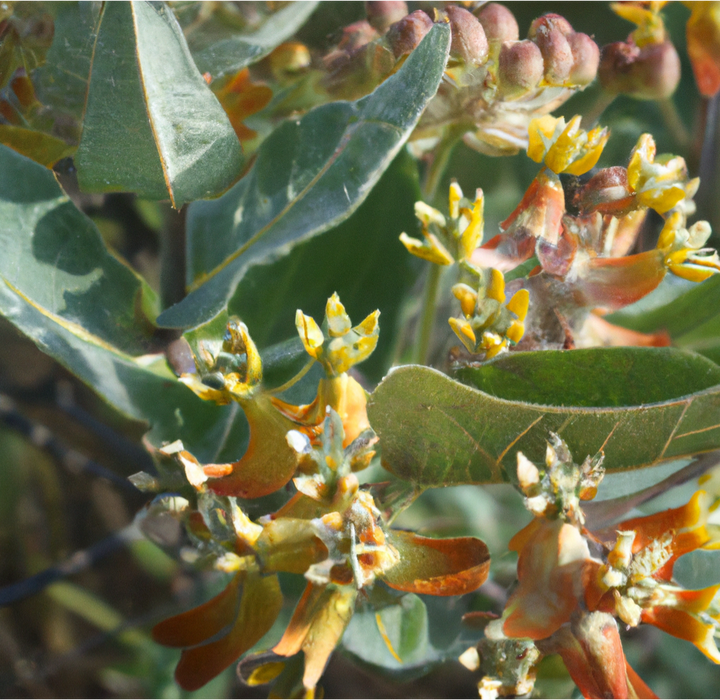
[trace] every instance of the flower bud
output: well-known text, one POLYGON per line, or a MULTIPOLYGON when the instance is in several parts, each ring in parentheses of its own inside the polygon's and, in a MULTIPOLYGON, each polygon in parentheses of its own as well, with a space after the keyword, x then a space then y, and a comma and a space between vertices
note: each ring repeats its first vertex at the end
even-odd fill
POLYGON ((581 33, 575 33, 568 36, 567 38, 573 57, 573 66, 570 72, 569 79, 573 85, 583 86, 588 84, 594 80, 596 76, 600 59, 600 54, 598 46, 587 34, 581 33))
POLYGON ((493 43, 502 43, 508 41, 517 41, 519 38, 519 30, 517 22, 511 11, 504 6, 496 3, 489 3, 481 8, 477 15, 478 18, 483 27, 488 42, 493 43))
POLYGON ((445 10, 449 18, 452 34, 452 40, 450 52, 451 56, 458 57, 468 64, 480 65, 486 61, 488 54, 488 42, 482 25, 476 17, 468 11, 455 5, 449 5, 445 10))
POLYGON ((402 56, 408 54, 418 46, 421 41, 433 26, 433 22, 427 14, 421 10, 416 10, 391 26, 387 33, 387 38, 396 59, 398 59, 402 56))
POLYGON ((337 47, 338 50, 345 52, 349 54, 370 42, 378 36, 374 28, 365 20, 362 20, 351 24, 343 29, 343 35, 337 47))
POLYGON ((540 25, 537 30, 535 40, 542 54, 544 63, 544 76, 547 82, 553 85, 561 85, 567 81, 574 64, 574 59, 570 45, 566 36, 557 27, 540 25))
POLYGON ((583 214, 589 214, 598 211, 602 214, 612 214, 616 216, 622 216, 634 206, 634 198, 629 188, 626 168, 619 166, 601 169, 597 174, 593 176, 577 194, 577 203, 583 214))
POLYGON ((365 5, 367 19, 370 25, 379 32, 384 32, 394 23, 399 21, 408 14, 407 4, 402 0, 366 0, 365 5))
POLYGON ((517 97, 536 87, 543 77, 544 67, 542 54, 536 44, 528 40, 516 42, 505 42, 502 46, 499 57, 499 69, 498 74, 501 92, 505 97, 517 97))
POLYGON ((632 43, 617 42, 604 47, 598 71, 601 83, 608 92, 616 94, 621 93, 627 94, 637 99, 664 99, 673 94, 679 82, 681 73, 679 57, 673 45, 669 42, 658 44, 647 44, 641 49, 632 43))
POLYGON ((568 36, 574 32, 573 28, 565 18, 555 13, 548 13, 532 21, 528 34, 528 39, 536 39, 539 33, 543 30, 555 29, 565 36, 568 36))

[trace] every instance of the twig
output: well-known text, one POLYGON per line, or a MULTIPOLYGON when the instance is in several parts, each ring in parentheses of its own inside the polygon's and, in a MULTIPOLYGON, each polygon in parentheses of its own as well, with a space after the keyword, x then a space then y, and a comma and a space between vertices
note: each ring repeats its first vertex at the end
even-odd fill
POLYGON ((133 523, 86 549, 77 551, 62 563, 48 568, 36 574, 14 584, 0 588, 0 607, 8 606, 40 592, 49 585, 59 580, 89 568, 101 559, 117 550, 129 542, 142 538, 137 526, 133 523))

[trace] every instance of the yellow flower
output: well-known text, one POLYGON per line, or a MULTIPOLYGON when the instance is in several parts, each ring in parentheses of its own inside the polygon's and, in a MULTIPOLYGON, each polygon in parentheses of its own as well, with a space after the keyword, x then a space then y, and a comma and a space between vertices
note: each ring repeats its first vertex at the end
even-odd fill
POLYGON ((465 283, 456 284, 452 290, 459 302, 465 319, 449 318, 449 325, 470 353, 485 352, 485 358, 489 359, 506 350, 509 344, 518 344, 524 333, 524 324, 529 304, 529 292, 524 289, 519 289, 505 306, 504 276, 499 270, 489 268, 488 270, 477 274, 479 282, 477 291, 465 283))
POLYGON ((470 206, 462 206, 463 194, 461 188, 456 182, 451 182, 449 194, 449 220, 438 210, 422 202, 415 203, 415 214, 422 224, 423 240, 413 238, 402 232, 399 239, 411 254, 438 265, 450 265, 457 261, 468 260, 482 240, 484 228, 484 196, 481 189, 477 189, 475 199, 470 206))
POLYGON ((664 262, 669 271, 682 278, 697 282, 701 282, 720 271, 720 261, 717 251, 703 247, 712 233, 711 228, 708 222, 702 221, 697 222, 688 228, 684 228, 684 215, 680 212, 676 211, 669 216, 661 232, 657 247, 664 255, 664 262))
POLYGON ((651 134, 642 134, 633 150, 627 170, 628 185, 631 192, 635 193, 638 205, 651 208, 663 215, 684 200, 688 194, 686 187, 693 184, 695 180, 688 182, 687 170, 684 158, 667 154, 656 156, 656 144, 651 134))
POLYGON ((654 0, 650 2, 636 2, 612 3, 611 8, 617 15, 637 25, 637 29, 631 33, 632 41, 640 48, 649 44, 663 44, 667 38, 663 20, 659 12, 667 2, 654 0))
POLYGON ((378 319, 380 311, 375 311, 365 318, 359 325, 352 327, 351 322, 336 292, 326 303, 325 334, 313 318, 304 314, 299 309, 296 314, 296 326, 302 342, 308 354, 322 364, 329 376, 336 376, 346 372, 354 365, 366 359, 374 350, 377 344, 379 330, 378 319))
POLYGON ((609 136, 608 128, 597 127, 589 132, 580 128, 581 118, 578 114, 566 124, 563 117, 556 118, 548 115, 531 120, 528 130, 529 140, 527 154, 534 162, 543 162, 552 171, 557 174, 562 172, 574 175, 582 175, 594 167, 598 161, 609 136))

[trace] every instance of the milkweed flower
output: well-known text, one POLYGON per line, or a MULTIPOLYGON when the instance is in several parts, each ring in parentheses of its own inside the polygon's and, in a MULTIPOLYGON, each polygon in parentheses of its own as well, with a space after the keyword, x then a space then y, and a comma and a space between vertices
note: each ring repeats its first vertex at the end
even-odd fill
POLYGON ((492 358, 518 342, 522 338, 524 331, 524 323, 529 307, 529 293, 525 289, 518 290, 506 304, 505 285, 502 272, 493 268, 482 271, 478 271, 467 265, 465 271, 477 279, 477 286, 471 286, 465 283, 457 283, 451 290, 460 303, 464 318, 450 318, 449 323, 453 331, 470 353, 484 353, 486 359, 492 358))
POLYGON ((580 128, 581 118, 578 114, 567 123, 563 117, 554 118, 550 114, 531 120, 528 130, 529 138, 527 154, 534 162, 542 163, 556 174, 565 173, 573 175, 581 175, 592 169, 598 161, 609 137, 609 130, 600 126, 588 132, 580 128))
POLYGON ((655 697, 625 660, 616 619, 629 626, 650 624, 696 645, 710 659, 720 664, 720 656, 715 639, 720 633, 720 584, 697 590, 685 590, 673 580, 673 567, 679 556, 703 547, 717 547, 706 528, 711 498, 699 490, 686 505, 648 516, 629 519, 606 531, 588 532, 580 502, 593 498, 603 474, 602 454, 577 466, 561 438, 551 434, 545 467, 542 471, 518 452, 518 481, 534 519, 510 541, 510 549, 518 553, 518 584, 510 596, 500 619, 487 625, 486 639, 527 639, 543 654, 560 654, 572 678, 585 697, 655 697))

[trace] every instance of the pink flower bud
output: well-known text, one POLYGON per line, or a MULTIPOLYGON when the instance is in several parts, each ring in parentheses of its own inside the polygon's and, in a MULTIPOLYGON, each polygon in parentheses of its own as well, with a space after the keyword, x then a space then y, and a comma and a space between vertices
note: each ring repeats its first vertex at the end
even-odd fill
POLYGON ((499 57, 499 69, 498 74, 501 92, 508 97, 516 97, 536 87, 543 77, 544 67, 542 54, 536 44, 528 40, 516 42, 505 42, 502 46, 499 57))
POLYGON ((472 13, 455 5, 449 5, 445 10, 450 20, 452 35, 452 40, 450 52, 452 56, 457 56, 467 63, 479 65, 486 61, 488 53, 488 42, 482 24, 472 13))
POLYGON ((409 53, 418 46, 421 41, 433 26, 433 22, 427 14, 421 10, 416 10, 391 26, 386 35, 393 53, 397 59, 404 55, 409 53))
POLYGON ((548 13, 533 21, 528 32, 528 38, 535 39, 539 31, 543 28, 547 30, 552 29, 556 29, 565 36, 567 36, 575 32, 569 22, 563 16, 553 13, 548 13))
POLYGON ((400 20, 408 14, 407 4, 402 0, 366 0, 365 6, 368 23, 379 32, 383 32, 389 28, 392 24, 400 20))
POLYGON ((679 82, 681 73, 679 57, 672 43, 648 44, 641 49, 633 43, 617 42, 604 46, 598 72, 601 83, 608 92, 617 94, 622 93, 627 94, 637 99, 664 99, 673 94, 679 82))
POLYGON ((504 6, 496 3, 489 3, 481 8, 477 15, 479 20, 483 27, 487 40, 492 43, 496 42, 501 43, 508 41, 517 41, 519 38, 519 30, 517 22, 511 11, 504 6))
POLYGON ((561 85, 567 80, 574 65, 572 50, 565 34, 554 26, 539 25, 535 36, 535 40, 542 54, 544 62, 544 76, 547 82, 554 85, 561 85))
POLYGON ((365 20, 362 20, 351 24, 343 28, 343 35, 336 49, 338 49, 347 53, 351 53, 357 49, 375 39, 378 35, 374 28, 365 20))
POLYGON ((588 84, 594 80, 596 76, 600 59, 600 53, 597 44, 587 35, 583 33, 575 33, 568 36, 567 38, 573 57, 573 66, 569 76, 570 82, 575 85, 583 86, 588 84))

